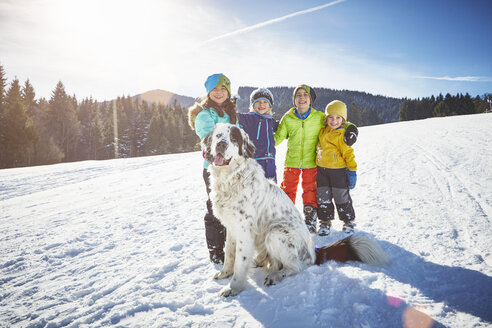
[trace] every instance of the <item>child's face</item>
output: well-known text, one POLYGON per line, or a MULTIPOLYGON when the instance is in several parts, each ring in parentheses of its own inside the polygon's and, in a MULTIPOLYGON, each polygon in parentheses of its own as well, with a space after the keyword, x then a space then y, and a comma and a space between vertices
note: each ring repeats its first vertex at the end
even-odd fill
POLYGON ((302 112, 303 112, 307 111, 310 107, 310 98, 308 93, 303 89, 299 89, 296 94, 295 97, 295 104, 298 109, 302 112))
POLYGON ((340 127, 343 124, 344 118, 338 115, 329 115, 327 120, 328 126, 332 129, 336 129, 340 127))
POLYGON ((222 85, 220 85, 216 87, 209 93, 209 96, 213 101, 219 105, 221 105, 226 100, 229 98, 229 94, 226 87, 222 85))
POLYGON ((268 113, 270 110, 270 106, 267 100, 263 99, 259 99, 253 106, 253 110, 258 113, 263 115, 268 113))

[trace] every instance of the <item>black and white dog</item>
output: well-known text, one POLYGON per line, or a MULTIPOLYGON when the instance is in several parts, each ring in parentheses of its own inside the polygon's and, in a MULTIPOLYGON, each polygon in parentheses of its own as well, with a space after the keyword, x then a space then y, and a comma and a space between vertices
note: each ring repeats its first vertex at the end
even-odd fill
POLYGON ((282 281, 285 277, 293 275, 314 264, 319 264, 332 259, 339 261, 355 260, 382 266, 388 262, 386 255, 376 243, 367 237, 354 235, 330 246, 315 250, 315 245, 301 214, 289 198, 276 184, 265 178, 262 167, 253 159, 254 146, 245 132, 236 126, 218 122, 213 130, 202 142, 205 147, 204 156, 212 164, 209 166, 211 189, 210 197, 214 213, 227 230, 224 265, 222 270, 215 275, 214 279, 232 278, 229 285, 221 291, 221 296, 231 296, 239 294, 245 288, 248 271, 253 262, 267 270, 268 274, 265 280, 265 285, 272 285, 282 281))

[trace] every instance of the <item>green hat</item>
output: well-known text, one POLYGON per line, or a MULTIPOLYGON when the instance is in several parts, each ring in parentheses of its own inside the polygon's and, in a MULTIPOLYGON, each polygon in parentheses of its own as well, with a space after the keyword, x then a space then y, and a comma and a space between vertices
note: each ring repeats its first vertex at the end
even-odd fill
POLYGON ((338 115, 344 118, 345 121, 347 121, 347 109, 346 104, 338 100, 335 100, 331 102, 326 106, 325 113, 327 116, 332 115, 338 115))
POLYGON ((312 106, 316 98, 316 94, 314 90, 314 89, 307 85, 303 84, 297 86, 294 91, 293 94, 293 103, 295 107, 295 96, 297 92, 301 89, 304 89, 308 94, 310 98, 311 103, 310 106, 312 106))

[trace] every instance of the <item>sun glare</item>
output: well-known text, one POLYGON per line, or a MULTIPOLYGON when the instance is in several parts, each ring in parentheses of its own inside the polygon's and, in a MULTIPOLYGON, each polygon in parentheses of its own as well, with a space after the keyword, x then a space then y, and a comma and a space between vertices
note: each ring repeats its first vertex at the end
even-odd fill
POLYGON ((70 46, 72 51, 83 52, 85 57, 92 54, 101 57, 109 56, 113 62, 121 59, 130 60, 138 60, 139 55, 143 50, 158 51, 160 42, 168 43, 173 41, 175 33, 172 33, 172 27, 176 25, 179 15, 174 14, 176 9, 172 2, 164 1, 144 1, 92 0, 59 0, 47 2, 51 8, 46 10, 48 22, 51 26, 52 30, 60 34, 65 42, 64 47, 70 46))

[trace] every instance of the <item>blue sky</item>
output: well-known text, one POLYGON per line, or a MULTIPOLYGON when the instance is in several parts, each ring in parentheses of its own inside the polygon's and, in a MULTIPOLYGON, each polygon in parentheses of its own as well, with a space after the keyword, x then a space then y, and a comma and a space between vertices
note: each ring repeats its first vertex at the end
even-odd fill
POLYGON ((99 100, 112 99, 121 95, 133 95, 153 89, 163 89, 180 94, 196 97, 204 94, 203 82, 209 74, 222 72, 231 79, 234 93, 238 86, 294 86, 304 82, 315 87, 355 90, 388 96, 413 98, 448 93, 469 93, 473 96, 492 92, 492 1, 450 1, 444 0, 410 1, 345 0, 331 1, 278 1, 184 0, 180 1, 70 0, 0 0, 0 64, 4 66, 10 82, 15 76, 23 82, 29 77, 39 97, 49 97, 60 79, 68 91, 79 99, 91 96, 99 100))

